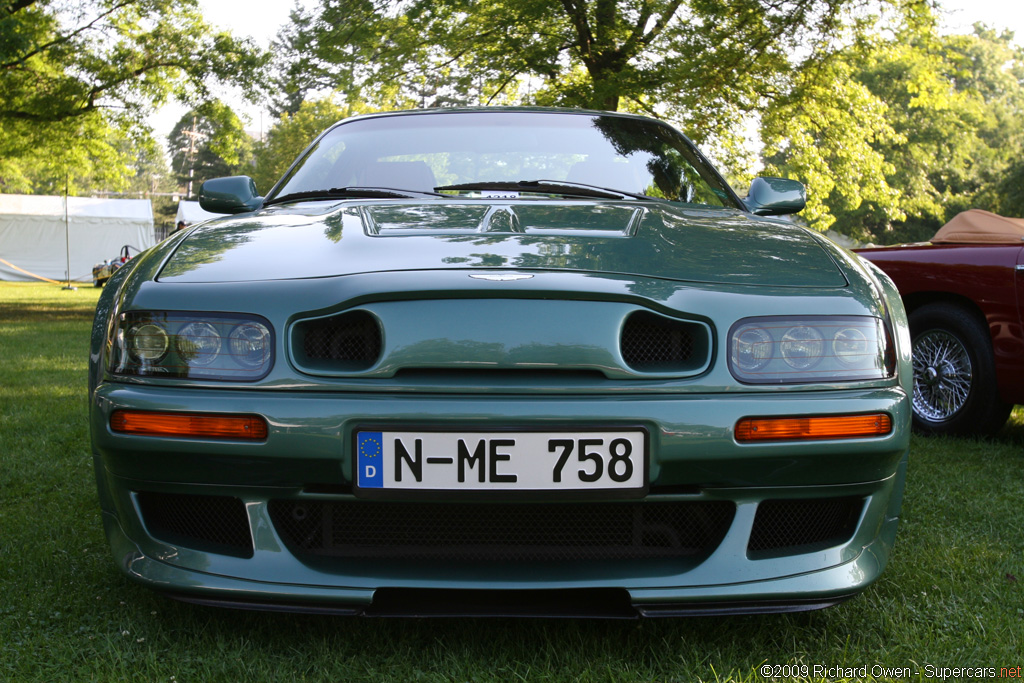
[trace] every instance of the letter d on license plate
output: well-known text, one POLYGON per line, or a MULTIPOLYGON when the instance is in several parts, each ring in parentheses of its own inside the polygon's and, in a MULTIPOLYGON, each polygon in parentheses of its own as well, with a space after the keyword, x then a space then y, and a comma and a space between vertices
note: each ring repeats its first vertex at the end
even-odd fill
POLYGON ((359 491, 472 491, 491 490, 514 491, 602 491, 640 493, 646 491, 648 451, 647 434, 642 428, 610 431, 496 432, 362 431, 356 433, 355 483, 359 491))

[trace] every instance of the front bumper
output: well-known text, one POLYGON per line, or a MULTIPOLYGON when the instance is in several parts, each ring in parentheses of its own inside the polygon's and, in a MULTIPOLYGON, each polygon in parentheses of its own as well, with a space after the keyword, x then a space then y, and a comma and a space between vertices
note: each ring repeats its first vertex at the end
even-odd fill
MULTIPOLYGON (((589 617, 803 609, 831 605, 864 589, 882 573, 894 540, 906 469, 908 403, 900 388, 815 392, 810 396, 707 395, 597 398, 453 397, 354 395, 276 392, 172 390, 104 383, 94 394, 91 412, 96 471, 107 534, 122 572, 146 586, 188 600, 241 606, 364 614, 421 613, 579 613, 583 604, 589 617), (503 561, 408 561, 398 557, 352 558, 303 555, 282 532, 270 511, 273 501, 306 501, 333 504, 379 505, 351 495, 350 435, 363 424, 428 424, 452 429, 499 425, 543 429, 553 425, 644 425, 650 436, 650 494, 636 505, 729 503, 733 512, 721 536, 698 552, 672 557, 503 561), (231 553, 155 531, 139 505, 139 493, 225 497, 239 500, 251 540, 250 553, 231 553), (127 436, 109 431, 109 415, 117 408, 175 411, 259 413, 271 424, 267 442, 247 443, 127 436), (760 506, 766 501, 861 500, 848 534, 824 548, 820 543, 752 553, 750 544, 760 506), (887 437, 818 442, 741 445, 732 438, 732 428, 740 417, 844 414, 887 411, 897 429, 887 437)), ((507 497, 495 502, 517 504, 507 497)))

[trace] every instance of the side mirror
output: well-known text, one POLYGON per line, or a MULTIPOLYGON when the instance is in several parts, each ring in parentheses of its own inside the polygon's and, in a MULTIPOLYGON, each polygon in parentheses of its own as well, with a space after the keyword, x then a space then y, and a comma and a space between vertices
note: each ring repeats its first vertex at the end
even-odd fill
POLYGON ((767 216, 791 214, 801 211, 806 205, 806 193, 804 185, 798 181, 788 179, 768 177, 757 177, 752 181, 747 196, 744 201, 749 211, 757 215, 767 216))
POLYGON ((202 185, 199 192, 199 202, 202 209, 211 213, 230 214, 238 214, 256 210, 262 205, 263 197, 259 196, 254 182, 249 176, 232 176, 207 180, 202 185))

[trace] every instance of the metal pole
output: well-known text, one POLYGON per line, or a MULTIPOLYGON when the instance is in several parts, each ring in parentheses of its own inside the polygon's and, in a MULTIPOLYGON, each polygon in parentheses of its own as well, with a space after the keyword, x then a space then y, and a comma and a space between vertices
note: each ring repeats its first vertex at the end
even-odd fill
POLYGON ((188 155, 189 164, 190 164, 187 189, 187 195, 188 199, 192 199, 193 193, 194 163, 196 151, 195 144, 198 133, 196 129, 197 123, 197 117, 193 115, 193 121, 191 130, 185 133, 190 138, 190 145, 188 155))
POLYGON ((64 207, 65 219, 66 255, 66 285, 61 290, 77 291, 77 287, 71 286, 70 275, 70 256, 69 223, 69 216, 68 199, 69 187, 68 172, 66 169, 65 178, 64 207))

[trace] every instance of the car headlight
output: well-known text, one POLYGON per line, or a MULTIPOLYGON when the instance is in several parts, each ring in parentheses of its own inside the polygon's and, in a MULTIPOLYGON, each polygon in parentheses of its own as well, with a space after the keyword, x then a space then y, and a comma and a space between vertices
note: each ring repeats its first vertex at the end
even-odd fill
POLYGON ((729 335, 729 367, 735 378, 741 382, 752 384, 808 383, 879 379, 891 376, 894 371, 889 337, 881 319, 864 316, 808 316, 796 317, 781 316, 743 319, 734 325, 729 335))
POLYGON ((273 361, 273 334, 269 322, 256 316, 237 314, 170 312, 129 312, 121 314, 113 328, 109 370, 114 375, 249 381, 262 378, 269 372, 273 361))

